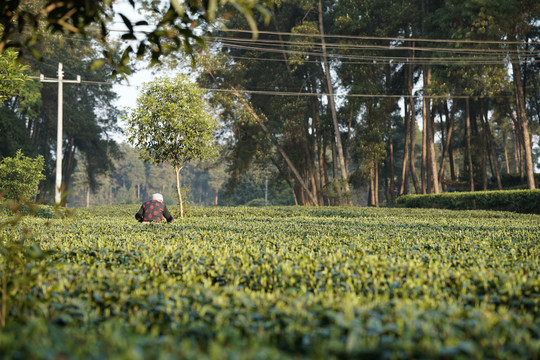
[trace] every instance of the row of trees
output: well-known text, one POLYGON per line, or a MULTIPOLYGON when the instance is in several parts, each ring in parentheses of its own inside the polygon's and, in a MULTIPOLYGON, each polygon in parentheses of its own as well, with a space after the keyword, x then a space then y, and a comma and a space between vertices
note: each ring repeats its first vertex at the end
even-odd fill
MULTIPOLYGON (((458 189, 469 190, 503 187, 508 178, 535 188, 533 143, 538 138, 540 99, 538 92, 538 22, 540 5, 534 1, 471 1, 414 0, 401 2, 336 0, 279 1, 262 10, 260 18, 235 15, 219 3, 220 12, 209 14, 204 7, 190 9, 203 24, 222 15, 228 29, 197 35, 192 30, 194 17, 180 15, 172 4, 161 10, 149 5, 149 22, 157 21, 156 31, 139 41, 138 48, 115 46, 83 30, 94 21, 102 22, 104 31, 111 7, 99 1, 90 6, 81 0, 75 9, 63 2, 54 5, 57 12, 45 2, 22 1, 18 21, 24 18, 34 31, 30 37, 10 26, 0 40, 0 52, 11 41, 27 44, 29 51, 24 52, 23 63, 30 66, 33 74, 54 72, 60 60, 71 77, 78 74, 94 83, 66 86, 65 110, 64 173, 68 187, 78 158, 86 174, 89 189, 94 191, 113 174, 114 159, 122 154, 109 136, 115 129, 120 112, 114 107, 115 94, 103 83, 111 73, 124 71, 132 53, 156 63, 164 54, 173 67, 186 56, 177 50, 186 46, 192 53, 194 41, 205 40, 212 45, 195 57, 200 85, 208 90, 224 126, 220 139, 229 177, 223 188, 227 194, 238 194, 246 180, 263 171, 276 190, 287 183, 296 204, 326 205, 360 203, 367 188, 367 204, 392 203, 396 196, 410 192, 427 193, 458 189), (87 37, 51 33, 31 20, 40 12, 54 30, 81 33, 87 37), (90 11, 78 21, 63 15, 90 11), (251 34, 257 19, 258 39, 251 34), (41 62, 28 55, 32 52, 42 57, 41 62)), ((21 146, 26 155, 42 154, 47 165, 48 189, 52 187, 57 92, 54 85, 28 80, 16 95, 8 94, 0 111, 1 156, 12 156, 21 146)), ((122 16, 128 29, 122 39, 133 39, 137 25, 122 16)), ((10 9, 3 8, 2 19, 14 16, 10 9)), ((236 1, 240 7, 249 5, 243 1, 236 1)))
MULTIPOLYGON (((87 163, 82 155, 77 155, 77 165, 74 171, 68 192, 67 202, 69 206, 76 207, 101 206, 120 204, 136 204, 150 198, 151 194, 158 192, 163 194, 166 203, 170 206, 177 204, 176 198, 175 175, 173 167, 164 163, 156 165, 144 161, 139 157, 139 152, 125 142, 119 145, 120 151, 123 155, 113 160, 113 169, 109 172, 99 175, 96 179, 100 185, 97 189, 93 190, 88 178, 87 163)), ((263 200, 266 192, 267 204, 278 205, 293 205, 293 200, 288 186, 268 177, 270 171, 252 169, 233 190, 223 186, 227 180, 227 175, 223 161, 217 159, 211 162, 202 163, 198 162, 186 164, 180 175, 183 192, 188 204, 199 206, 232 205, 249 205, 254 199, 263 200), (266 189, 267 178, 269 183, 266 189)), ((260 200, 256 205, 265 205, 260 200)))
MULTIPOLYGON (((0 112, 0 158, 12 156, 20 149, 29 156, 43 155, 46 163, 47 180, 42 186, 41 196, 47 196, 53 187, 53 162, 56 155, 53 150, 58 93, 53 85, 34 81, 26 81, 28 77, 54 72, 58 63, 62 61, 67 76, 81 75, 84 85, 66 85, 64 103, 63 175, 64 189, 72 188, 70 183, 78 161, 85 172, 84 179, 90 192, 96 192, 104 180, 112 173, 114 162, 123 155, 111 137, 118 129, 117 123, 121 113, 114 105, 116 97, 108 82, 116 76, 131 73, 132 60, 145 59, 154 64, 167 55, 191 54, 193 43, 203 43, 194 28, 216 21, 217 14, 224 15, 224 4, 232 4, 251 21, 253 8, 264 13, 264 7, 251 1, 239 0, 214 2, 211 7, 198 2, 188 2, 180 5, 175 1, 156 5, 146 1, 136 4, 152 9, 149 21, 132 22, 127 15, 119 14, 112 1, 96 1, 76 0, 67 2, 52 0, 23 0, 7 2, 0 7, 0 62, 7 65, 0 70, 0 98, 2 105, 0 112), (116 14, 128 29, 120 36, 111 36, 109 28, 116 14), (17 56, 27 68, 14 61, 17 56), (144 36, 136 30, 144 26, 144 36)), ((136 3, 129 1, 135 9, 136 3)))
POLYGON ((233 183, 256 162, 271 162, 290 185, 298 204, 351 204, 352 187, 368 186, 368 205, 378 206, 383 200, 391 204, 397 195, 409 193, 436 193, 446 190, 473 190, 504 187, 505 181, 514 185, 516 177, 529 188, 535 189, 533 141, 539 134, 539 68, 537 56, 539 48, 538 23, 540 4, 534 1, 462 1, 456 2, 429 0, 392 2, 385 0, 358 1, 348 0, 314 0, 301 2, 283 0, 271 8, 273 22, 267 25, 261 21, 259 39, 253 40, 244 20, 239 17, 228 20, 228 31, 215 33, 214 52, 199 61, 203 66, 200 84, 210 89, 229 89, 229 92, 215 91, 213 100, 231 131, 229 158, 233 183))

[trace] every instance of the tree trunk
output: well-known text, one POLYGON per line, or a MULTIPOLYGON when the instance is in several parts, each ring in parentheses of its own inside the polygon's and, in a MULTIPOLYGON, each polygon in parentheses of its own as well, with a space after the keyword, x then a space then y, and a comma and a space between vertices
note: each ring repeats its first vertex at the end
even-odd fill
POLYGON ((507 144, 507 139, 506 132, 503 132, 502 136, 503 138, 503 145, 505 160, 506 170, 506 174, 510 174, 510 165, 508 153, 507 144))
POLYGON ((481 157, 482 179, 483 181, 482 188, 485 192, 488 188, 488 179, 487 172, 488 154, 487 137, 487 133, 484 124, 484 108, 483 101, 481 98, 480 103, 480 122, 483 129, 481 138, 481 157))
MULTIPOLYGON (((427 183, 430 179, 426 179, 427 159, 427 126, 429 105, 426 100, 425 96, 424 97, 423 95, 422 110, 423 127, 422 130, 422 151, 421 174, 422 194, 426 194, 427 190, 427 183)), ((425 20, 427 12, 427 7, 426 0, 421 0, 421 11, 422 15, 421 30, 422 35, 425 35, 425 20)), ((423 70, 423 74, 424 90, 426 84, 430 82, 425 78, 430 76, 426 70, 427 66, 424 66, 423 70)), ((425 95, 425 90, 424 91, 424 95, 425 95)))
MULTIPOLYGON (((450 142, 450 145, 448 151, 450 169, 451 175, 451 180, 456 182, 457 176, 455 169, 455 163, 453 153, 453 148, 450 142)), ((457 104, 457 100, 454 100, 452 106, 452 110, 453 112, 451 116, 454 118, 453 122, 455 122, 455 116, 457 109, 458 105, 457 104)), ((445 111, 448 112, 448 107, 445 107, 445 111)), ((447 117, 448 119, 448 115, 447 113, 447 117)))
MULTIPOLYGON (((438 179, 437 162, 434 141, 435 132, 434 119, 434 115, 430 108, 429 103, 429 98, 428 101, 428 112, 430 116, 428 116, 428 124, 429 158, 430 161, 429 165, 431 177, 433 184, 433 192, 437 194, 440 193, 440 187, 438 179)), ((432 72, 428 69, 428 75, 432 72)), ((429 76, 428 81, 429 85, 430 78, 429 76)))
POLYGON ((337 149, 334 135, 331 138, 332 153, 333 175, 333 180, 331 183, 332 188, 336 195, 333 199, 333 205, 342 204, 342 195, 340 190, 338 186, 339 172, 337 149))
POLYGON ((180 181, 180 172, 183 166, 182 166, 175 164, 174 167, 176 175, 176 187, 180 213, 180 218, 183 218, 183 205, 181 192, 180 181))
POLYGON ((411 153, 409 162, 410 166, 411 177, 413 181, 413 185, 415 189, 415 194, 420 194, 421 190, 416 171, 415 162, 415 133, 416 127, 415 114, 415 110, 414 105, 410 110, 411 114, 411 118, 410 129, 411 133, 410 138, 411 146, 410 151, 411 153))
MULTIPOLYGON (((427 133, 428 124, 427 126, 428 120, 428 105, 427 101, 425 97, 423 97, 422 108, 422 119, 423 123, 422 136, 421 171, 421 179, 422 195, 427 193, 427 139, 428 131, 427 133)), ((424 79, 427 73, 424 70, 424 79)))
POLYGON ((320 205, 330 205, 325 203, 326 196, 322 194, 327 188, 329 182, 328 175, 326 171, 325 152, 325 145, 319 113, 318 108, 318 98, 314 96, 313 106, 314 108, 312 112, 314 116, 316 128, 315 130, 317 145, 317 153, 320 182, 321 191, 319 192, 320 196, 320 205))
POLYGON ((410 132, 410 120, 408 111, 407 106, 407 99, 404 99, 405 120, 404 129, 405 132, 404 137, 404 153, 402 167, 401 179, 401 183, 399 193, 399 195, 403 195, 407 193, 408 187, 408 169, 409 163, 408 165, 409 160, 410 132))
POLYGON ((337 153, 337 149, 336 145, 335 140, 333 137, 331 140, 332 151, 333 177, 334 179, 338 179, 339 177, 339 169, 338 162, 337 157, 338 159, 337 153))
MULTIPOLYGON (((319 185, 317 179, 317 172, 315 166, 315 160, 313 156, 315 149, 312 136, 310 136, 309 128, 309 124, 305 124, 304 129, 304 140, 303 140, 305 155, 306 153, 307 174, 307 178, 311 182, 312 186, 311 187, 314 197, 318 200, 320 199, 319 192, 319 185)), ((317 204, 320 205, 319 201, 317 204)), ((311 132, 314 133, 314 131, 311 132)))
POLYGON ((368 202, 369 206, 375 207, 376 206, 375 193, 375 179, 374 166, 374 162, 372 161, 371 160, 369 168, 370 178, 369 195, 368 202))
POLYGON ((378 207, 379 207, 379 164, 378 162, 374 162, 375 172, 375 177, 374 181, 375 189, 374 193, 375 197, 375 206, 378 207))
POLYGON ((420 188, 417 176, 415 165, 415 142, 416 120, 416 113, 413 94, 414 88, 414 65, 415 49, 414 51, 415 42, 413 42, 412 58, 412 62, 409 64, 408 73, 408 94, 410 95, 409 100, 409 114, 410 145, 410 150, 409 163, 411 176, 415 190, 415 194, 420 194, 420 188))
POLYGON ((469 177, 470 191, 474 191, 474 181, 473 166, 471 150, 471 127, 470 114, 470 110, 469 97, 466 100, 466 115, 465 119, 466 125, 466 154, 468 163, 469 171, 469 177))
POLYGON ((526 111, 524 89, 523 87, 521 70, 518 55, 516 54, 511 57, 516 98, 517 118, 522 135, 525 160, 525 170, 527 181, 528 189, 536 189, 534 178, 534 168, 532 156, 532 147, 526 111))
POLYGON ((489 149, 490 162, 492 167, 492 174, 494 174, 496 178, 498 189, 502 191, 502 183, 498 163, 495 151, 495 148, 493 138, 489 124, 487 112, 484 112, 484 127, 486 134, 487 142, 489 149))
POLYGON ((430 150, 430 172, 432 177, 433 185, 433 191, 437 194, 441 192, 440 184, 438 180, 437 161, 434 141, 435 132, 434 117, 431 115, 428 121, 430 123, 429 130, 429 138, 430 146, 429 144, 430 150))
POLYGON ((347 202, 348 205, 352 205, 350 194, 350 190, 348 182, 348 177, 344 154, 339 127, 334 99, 333 88, 331 80, 330 69, 327 59, 326 45, 325 40, 323 21, 322 0, 318 0, 318 8, 319 24, 321 39, 322 56, 326 79, 326 83, 328 92, 327 96, 333 120, 338 158, 341 172, 341 176, 346 194, 347 202))
POLYGON ((244 102, 241 94, 235 91, 233 94, 243 101, 243 104, 251 115, 252 115, 264 132, 270 139, 276 147, 278 151, 287 164, 289 168, 294 174, 295 178, 305 191, 309 197, 314 206, 318 205, 317 199, 310 190, 304 181, 292 162, 281 147, 277 141, 272 135, 264 124, 259 117, 252 108, 245 100, 244 102))
MULTIPOLYGON (((389 128, 388 132, 389 142, 389 155, 390 177, 390 182, 389 186, 390 188, 389 190, 391 195, 390 202, 392 205, 395 201, 395 174, 394 153, 392 137, 391 120, 389 120, 389 128)), ((390 114, 389 117, 390 119, 390 114)))
MULTIPOLYGON (((388 203, 393 204, 395 201, 395 176, 394 153, 393 143, 392 124, 392 118, 391 113, 393 101, 392 98, 388 98, 387 103, 387 132, 389 148, 389 155, 390 177, 390 187, 389 191, 391 196, 388 203)), ((391 71, 389 63, 386 67, 386 93, 389 95, 391 91, 391 71)))
POLYGON ((74 142, 74 138, 72 135, 69 140, 69 144, 65 147, 64 151, 64 155, 62 163, 62 172, 63 176, 62 183, 62 192, 68 189, 69 186, 74 165, 74 160, 76 149, 74 142))
MULTIPOLYGON (((446 107, 446 101, 444 101, 444 104, 439 104, 438 108, 438 112, 440 121, 441 141, 440 149, 441 157, 441 161, 442 163, 442 158, 444 151, 444 146, 446 143, 446 138, 447 134, 446 134, 448 122, 448 118, 443 119, 443 106, 446 107)), ((444 181, 443 181, 442 177, 444 177, 444 169, 440 168, 439 169, 439 173, 438 171, 437 177, 439 181, 441 193, 445 191, 444 181), (438 175, 441 174, 441 169, 442 171, 442 176, 438 175)))
MULTIPOLYGON (((446 157, 449 152, 451 141, 453 130, 453 126, 455 118, 456 101, 452 104, 452 108, 450 118, 448 118, 448 111, 446 111, 446 115, 447 123, 446 121, 447 133, 445 140, 441 158, 441 162, 439 171, 438 176, 440 182, 443 182, 444 178, 444 172, 446 157)), ((445 105, 445 109, 447 110, 447 105, 445 105)))
MULTIPOLYGON (((525 175, 523 167, 523 153, 524 145, 523 132, 521 128, 521 124, 519 121, 519 115, 514 113, 509 106, 509 113, 513 123, 514 127, 514 136, 515 140, 514 143, 515 149, 516 173, 519 173, 521 179, 524 179, 525 175)), ((517 94, 516 96, 516 104, 517 102, 517 94)))
POLYGON ((513 117, 513 113, 510 109, 510 114, 513 121, 513 129, 512 133, 513 137, 514 153, 514 166, 515 172, 516 174, 520 174, 520 151, 521 145, 520 138, 518 132, 516 128, 516 120, 514 116, 513 117))

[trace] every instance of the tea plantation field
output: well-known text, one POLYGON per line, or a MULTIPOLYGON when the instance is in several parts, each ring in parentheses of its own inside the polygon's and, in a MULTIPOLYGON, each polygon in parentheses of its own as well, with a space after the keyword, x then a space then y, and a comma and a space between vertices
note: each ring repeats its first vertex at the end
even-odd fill
POLYGON ((137 205, 77 210, 73 216, 62 219, 25 218, 15 226, 6 226, 1 232, 5 248, 24 239, 26 255, 0 258, 6 296, 6 326, 0 329, 0 358, 20 359, 363 359, 539 359, 540 353, 540 216, 504 212, 416 209, 332 208, 271 207, 267 208, 191 208, 187 218, 170 224, 138 224, 133 218, 137 205))

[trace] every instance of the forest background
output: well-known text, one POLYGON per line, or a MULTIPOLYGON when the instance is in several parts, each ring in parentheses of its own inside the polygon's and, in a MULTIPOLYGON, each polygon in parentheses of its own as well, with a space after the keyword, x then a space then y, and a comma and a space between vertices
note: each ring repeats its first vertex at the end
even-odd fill
MULTIPOLYGON (((347 204, 376 206, 393 203, 399 194, 537 187, 540 138, 540 37, 540 3, 533 1, 472 0, 454 1, 323 0, 280 1, 270 5, 270 22, 256 16, 259 37, 254 38, 249 24, 240 14, 222 20, 228 28, 197 29, 206 46, 195 43, 192 58, 181 52, 170 52, 153 69, 167 73, 188 72, 207 92, 208 100, 222 125, 218 138, 222 148, 220 158, 210 163, 189 165, 182 172, 182 182, 193 205, 261 205, 266 202, 273 205, 330 205, 347 204)), ((138 202, 159 191, 174 204, 174 175, 171 166, 154 166, 143 162, 127 143, 119 143, 120 120, 125 111, 116 104, 117 95, 109 83, 124 81, 109 65, 93 66, 105 47, 118 58, 122 58, 122 29, 117 41, 104 45, 83 36, 44 32, 32 48, 43 56, 37 61, 30 50, 21 52, 28 77, 54 73, 62 61, 67 79, 80 74, 83 84, 64 84, 64 138, 63 171, 69 206, 88 206, 138 202)), ((41 197, 52 203, 56 133, 57 85, 28 80, 17 93, 4 101, 0 110, 0 158, 14 155, 20 147, 26 156, 44 155, 47 180, 42 182, 41 197)), ((141 2, 140 10, 150 24, 161 2, 141 2)), ((148 57, 135 62, 136 54, 128 54, 135 70, 140 70, 156 60, 148 57)), ((23 1, 23 6, 36 6, 37 2, 23 1)), ((117 20, 110 18, 111 30, 117 20)))

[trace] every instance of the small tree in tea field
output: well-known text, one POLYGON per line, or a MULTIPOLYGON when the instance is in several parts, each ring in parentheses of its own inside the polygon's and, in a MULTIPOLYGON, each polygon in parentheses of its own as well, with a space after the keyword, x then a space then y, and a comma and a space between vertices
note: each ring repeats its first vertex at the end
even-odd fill
POLYGON ((20 201, 23 200, 30 200, 39 193, 38 186, 41 180, 46 179, 43 173, 44 167, 44 159, 41 155, 35 158, 31 158, 24 156, 21 150, 18 150, 16 154, 13 158, 7 157, 0 161, 0 193, 4 193, 6 198, 20 201))
POLYGON ((179 75, 174 78, 160 78, 145 84, 137 101, 137 106, 126 119, 128 126, 127 132, 131 143, 141 151, 141 158, 155 164, 169 162, 174 167, 176 175, 176 185, 181 219, 183 216, 183 207, 180 186, 180 172, 185 164, 193 160, 206 160, 216 155, 216 144, 214 135, 217 125, 216 120, 210 115, 208 106, 203 96, 203 90, 192 83, 183 75, 179 75))

